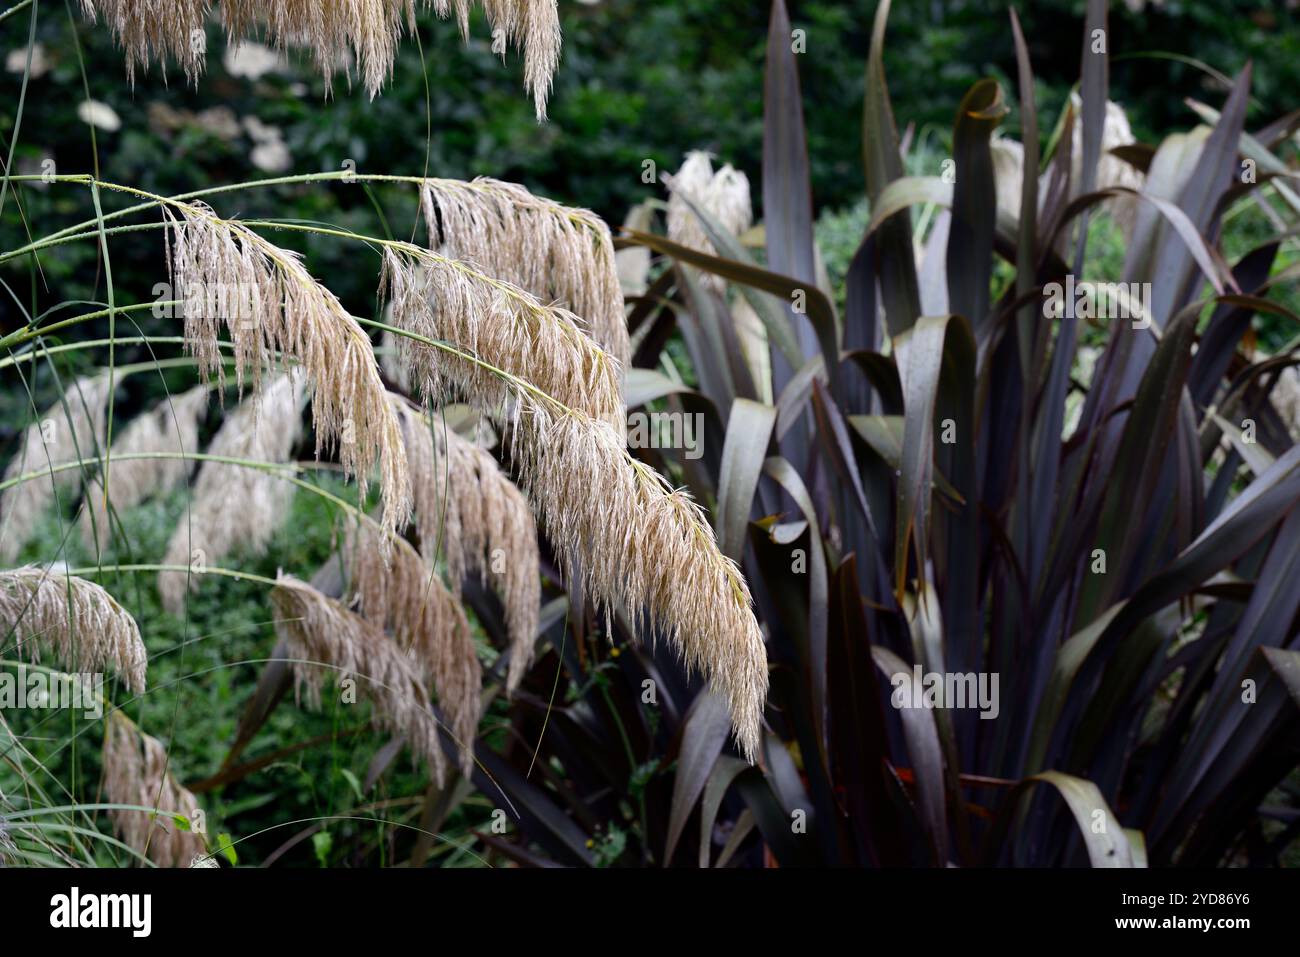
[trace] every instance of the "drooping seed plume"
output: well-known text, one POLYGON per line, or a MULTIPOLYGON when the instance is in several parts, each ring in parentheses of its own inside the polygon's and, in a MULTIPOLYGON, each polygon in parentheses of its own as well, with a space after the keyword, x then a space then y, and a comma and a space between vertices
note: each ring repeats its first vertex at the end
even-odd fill
POLYGON ((430 680, 453 737, 460 745, 461 767, 467 776, 472 768, 474 745, 481 708, 482 673, 470 627, 460 601, 447 590, 436 572, 407 541, 398 538, 391 544, 386 566, 376 523, 365 521, 348 525, 340 556, 348 583, 347 594, 357 601, 362 617, 389 631, 417 664, 421 677, 430 680))
MULTIPOLYGON (((509 445, 523 485, 570 574, 609 611, 625 613, 636 631, 642 623, 664 631, 689 668, 702 670, 728 701, 740 748, 751 760, 758 746, 767 685, 766 652, 744 579, 738 568, 719 551, 711 528, 689 495, 671 489, 658 474, 626 455, 622 399, 612 400, 609 388, 594 388, 579 370, 602 366, 576 357, 590 354, 591 344, 566 355, 564 330, 576 328, 537 305, 522 310, 531 322, 521 323, 509 312, 488 312, 494 297, 473 294, 480 287, 465 278, 439 282, 428 276, 465 276, 454 268, 418 272, 415 258, 390 254, 385 262, 385 282, 393 302, 394 325, 428 338, 447 341, 497 368, 490 372, 421 342, 404 342, 405 361, 426 395, 440 395, 440 376, 451 380, 470 401, 512 425, 509 445)), ((519 289, 509 287, 499 294, 519 303, 519 289)))
POLYGON ((118 459, 119 456, 156 453, 176 456, 196 453, 199 446, 199 427, 207 407, 209 389, 205 386, 197 386, 174 398, 165 399, 127 424, 113 442, 109 454, 109 488, 104 490, 102 470, 98 483, 87 492, 81 518, 82 536, 88 547, 97 550, 111 540, 111 515, 151 498, 164 494, 184 483, 191 471, 192 460, 178 457, 118 459))
POLYGON ((421 205, 432 250, 476 265, 495 278, 513 283, 545 302, 558 301, 580 317, 596 342, 625 366, 630 356, 623 300, 611 234, 605 222, 589 210, 568 207, 532 194, 520 185, 479 177, 471 182, 427 178, 421 188, 421 205))
POLYGON ((101 585, 32 565, 12 570, 0 571, 0 635, 4 636, 3 647, 17 647, 18 656, 39 663, 47 656, 69 672, 116 672, 132 692, 140 695, 145 690, 147 654, 136 621, 101 585))
POLYGON ((436 405, 459 393, 481 408, 500 411, 512 398, 512 388, 498 372, 522 379, 570 407, 622 428, 625 421, 618 362, 583 333, 580 320, 567 310, 542 304, 535 296, 506 281, 499 280, 457 260, 419 250, 386 248, 380 289, 390 299, 395 327, 428 339, 443 340, 477 360, 465 359, 423 342, 404 337, 401 346, 403 360, 417 388, 436 405))
MULTIPOLYGON (((702 252, 717 254, 713 244, 695 212, 686 201, 686 196, 732 235, 739 235, 751 226, 753 216, 749 183, 745 174, 726 164, 714 173, 708 153, 693 150, 687 156, 678 172, 667 178, 670 193, 667 215, 667 230, 671 240, 702 252)), ((706 284, 720 290, 725 284, 721 278, 710 274, 701 277, 706 284)))
POLYGON ((604 422, 534 406, 517 416, 512 452, 521 480, 573 582, 610 612, 623 614, 636 634, 644 627, 666 636, 689 670, 702 672, 728 704, 740 751, 752 761, 757 752, 768 682, 765 642, 751 607, 750 592, 738 567, 718 550, 714 534, 698 506, 684 490, 673 490, 657 472, 629 457, 620 434, 604 422))
POLYGON ((166 747, 156 738, 143 732, 119 710, 108 714, 103 759, 103 791, 107 803, 131 805, 150 810, 109 810, 115 830, 124 843, 142 854, 159 867, 186 867, 207 854, 206 844, 195 828, 203 809, 194 794, 179 784, 171 768, 166 747), (174 818, 181 814, 189 823, 188 829, 182 828, 174 818))
POLYGON ((60 401, 53 405, 27 428, 20 447, 6 467, 3 478, 10 481, 28 473, 50 472, 9 486, 0 493, 0 565, 12 564, 23 546, 31 537, 40 519, 62 491, 75 489, 84 477, 81 469, 53 469, 80 461, 92 466, 104 447, 110 376, 106 372, 77 379, 69 385, 60 401))
MULTIPOLYGON (((311 50, 318 70, 329 79, 348 58, 356 58, 360 78, 371 98, 376 95, 392 75, 397 49, 405 32, 414 32, 416 10, 431 8, 444 19, 454 14, 466 40, 473 0, 287 0, 223 0, 216 6, 230 42, 266 34, 277 47, 303 46, 311 50)), ((82 11, 93 22, 102 19, 125 51, 128 80, 133 83, 137 68, 146 69, 154 61, 175 60, 193 83, 206 67, 205 27, 213 0, 173 0, 164 4, 145 0, 81 0, 82 11)), ((494 38, 500 36, 503 59, 506 43, 523 52, 525 89, 533 95, 538 120, 542 120, 563 44, 556 0, 479 0, 494 38)))
MULTIPOLYGON (((1107 99, 1099 157, 1097 164, 1095 190, 1119 187, 1142 190, 1146 183, 1145 175, 1129 163, 1110 152, 1115 148, 1134 144, 1136 140, 1122 105, 1107 99)), ((1071 94, 1075 120, 1072 138, 1074 149, 1072 154, 1071 189, 1077 192, 1082 185, 1082 146, 1083 140, 1082 101, 1077 92, 1071 94)), ((1101 205, 1109 211, 1122 231, 1128 234, 1132 229, 1143 202, 1134 196, 1116 196, 1101 205)))
POLYGON ((379 469, 385 525, 391 532, 405 525, 410 513, 410 486, 400 435, 369 338, 332 292, 312 277, 296 254, 279 248, 245 226, 217 218, 207 207, 179 203, 177 216, 169 211, 172 279, 184 304, 186 345, 198 359, 202 375, 225 376, 218 335, 224 325, 232 342, 239 384, 249 375, 257 383, 264 368, 273 366, 275 350, 298 361, 312 383, 312 414, 316 432, 316 453, 333 448, 345 473, 356 477, 360 497, 364 500, 373 468, 379 469))
POLYGON ((526 498, 501 470, 490 452, 436 421, 431 424, 405 401, 394 395, 413 478, 416 525, 423 555, 431 565, 437 556, 445 559, 451 591, 458 596, 465 576, 474 573, 500 597, 509 634, 508 694, 513 694, 531 664, 539 620, 541 589, 536 525, 526 498))
MULTIPOLYGON (((204 566, 218 564, 222 558, 239 550, 246 554, 260 554, 287 516, 296 487, 274 471, 211 460, 203 462, 196 479, 190 504, 171 536, 162 564, 190 568, 198 558, 204 566)), ((231 411, 211 442, 206 454, 273 465, 287 463, 302 434, 301 406, 305 389, 300 375, 283 374, 272 380, 265 380, 260 391, 231 411)), ((183 613, 187 574, 180 571, 159 572, 159 587, 164 607, 176 616, 183 613)), ((199 575, 189 575, 190 590, 198 589, 199 575)))
POLYGON ((429 705, 429 693, 412 656, 387 636, 379 625, 348 610, 342 603, 328 597, 298 579, 281 574, 272 593, 277 635, 285 642, 293 664, 297 693, 305 693, 308 705, 318 709, 325 678, 332 673, 337 677, 357 677, 359 689, 372 701, 374 722, 389 732, 404 737, 414 754, 426 761, 436 782, 444 781, 446 763, 439 744, 437 724, 429 705))

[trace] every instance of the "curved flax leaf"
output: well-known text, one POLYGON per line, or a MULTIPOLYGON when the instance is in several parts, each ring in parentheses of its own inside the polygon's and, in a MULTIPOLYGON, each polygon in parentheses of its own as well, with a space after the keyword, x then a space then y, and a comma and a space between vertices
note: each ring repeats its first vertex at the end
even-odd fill
MULTIPOLYGON (((788 315, 769 299, 752 287, 742 282, 737 287, 763 323, 769 337, 794 368, 798 368, 803 362, 801 351, 788 315)), ((747 266, 758 268, 750 254, 739 240, 686 192, 676 194, 698 218, 703 229, 713 246, 722 256, 747 266)))
POLYGON ((941 867, 947 859, 947 814, 945 794, 945 764, 934 709, 914 706, 925 694, 920 683, 915 681, 913 669, 901 658, 885 648, 872 646, 871 654, 879 670, 895 687, 897 693, 905 681, 910 690, 909 699, 913 706, 895 706, 901 720, 904 735, 915 778, 920 820, 929 840, 933 863, 941 867))
MULTIPOLYGON (((867 67, 863 131, 864 165, 868 196, 872 209, 876 209, 883 189, 904 175, 897 132, 884 73, 883 52, 885 30, 890 8, 890 0, 881 0, 876 9, 867 67)), ((889 333, 895 336, 909 330, 921 312, 920 299, 912 241, 910 215, 904 210, 891 217, 876 244, 877 261, 876 270, 889 333)))
POLYGON ((1132 848, 1129 838, 1098 789, 1091 781, 1054 771, 1046 771, 1023 780, 1013 789, 989 839, 989 847, 996 848, 1004 841, 1012 813, 1025 793, 1040 784, 1049 784, 1055 787, 1069 808, 1079 828, 1079 832, 1085 843, 1091 864, 1095 868, 1130 868, 1135 866, 1132 848))
MULTIPOLYGON (((870 237, 879 232, 898 215, 913 205, 933 204, 945 208, 952 208, 954 201, 954 186, 935 176, 899 177, 883 189, 872 207, 872 215, 866 230, 866 236, 870 237)), ((990 220, 995 223, 994 234, 1002 245, 1009 249, 1015 249, 1020 228, 1017 220, 1000 208, 989 212, 990 220)))
MULTIPOLYGON (((662 254, 739 284, 770 293, 788 302, 793 302, 798 297, 804 299, 808 317, 817 331, 828 368, 837 368, 839 351, 837 327, 833 305, 824 292, 814 284, 809 283, 741 262, 700 252, 661 236, 624 227, 623 233, 635 242, 662 254)), ((828 377, 834 383, 834 372, 828 372, 828 377)))
POLYGON ((947 273, 950 311, 967 316, 977 333, 989 316, 989 291, 993 260, 993 242, 997 208, 997 198, 989 142, 991 135, 1008 111, 1002 100, 1002 90, 996 80, 986 79, 974 84, 960 103, 953 135, 956 176, 953 191, 952 213, 947 250, 947 273))
MULTIPOLYGON (((789 275, 812 287, 817 282, 813 240, 813 212, 807 141, 796 58, 790 41, 791 27, 784 0, 772 0, 764 82, 764 125, 762 177, 764 222, 767 259, 774 271, 789 275)), ((816 341, 806 319, 799 319, 787 302, 786 313, 795 328, 800 347, 800 361, 792 363, 775 378, 774 387, 779 392, 794 369, 813 354, 816 341)), ((827 355, 828 366, 835 356, 827 355)))
POLYGON ((701 795, 726 742, 730 731, 730 715, 725 701, 707 691, 698 697, 685 721, 673 789, 667 838, 663 860, 665 865, 669 865, 690 813, 701 795))
POLYGON ((718 545, 723 554, 738 562, 742 556, 747 526, 758 481, 776 419, 776 408, 746 399, 737 399, 732 406, 727 428, 718 483, 717 525, 718 545))
POLYGON ((897 339, 896 347, 903 384, 905 408, 905 424, 895 548, 895 590, 901 602, 908 568, 909 541, 915 540, 916 566, 923 574, 928 554, 929 508, 934 468, 933 452, 934 414, 942 370, 946 363, 954 370, 974 368, 975 344, 969 323, 959 315, 920 318, 910 331, 897 339))

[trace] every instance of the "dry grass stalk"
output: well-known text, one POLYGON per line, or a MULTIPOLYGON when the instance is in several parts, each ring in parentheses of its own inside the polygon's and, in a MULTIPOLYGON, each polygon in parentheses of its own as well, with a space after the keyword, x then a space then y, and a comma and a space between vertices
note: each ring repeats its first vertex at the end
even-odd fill
POLYGON ((198 451, 200 423, 207 408, 209 389, 205 386, 198 386, 178 396, 161 401, 150 410, 131 421, 114 441, 110 451, 109 490, 103 490, 101 477, 99 486, 89 491, 81 514, 82 536, 88 547, 97 550, 111 539, 111 511, 120 512, 152 497, 164 494, 184 483, 190 474, 192 461, 184 458, 116 459, 121 455, 152 453, 191 454, 198 451))
MULTIPOLYGON (((381 289, 392 301, 394 326, 429 339, 443 340, 492 367, 522 379, 566 405, 624 429, 625 418, 618 362, 586 336, 577 317, 562 308, 542 304, 535 296, 506 281, 495 279, 460 261, 419 250, 385 248, 381 289)), ((496 372, 423 343, 403 337, 402 356, 412 380, 432 404, 440 404, 457 390, 481 408, 505 409, 513 390, 496 372)))
POLYGON ((580 415, 548 411, 532 403, 516 420, 513 454, 521 479, 570 577, 570 588, 579 587, 609 611, 622 613, 637 634, 645 627, 666 635, 690 671, 700 670, 728 703, 740 750, 751 761, 757 752, 768 682, 765 647, 744 578, 737 566, 719 551, 711 526, 685 490, 673 490, 658 473, 628 456, 622 437, 607 425, 580 415))
MULTIPOLYGON (((699 218, 683 197, 687 197, 733 235, 740 235, 752 224, 752 208, 749 184, 746 175, 727 164, 714 173, 708 153, 693 151, 687 155, 678 173, 666 178, 670 191, 667 215, 667 230, 671 240, 705 253, 718 255, 699 218)), ((726 284, 720 277, 706 273, 701 280, 720 292, 726 284)))
MULTIPOLYGON (((91 461, 100 455, 104 442, 106 413, 110 390, 108 373, 76 379, 66 390, 62 400, 49 408, 26 431, 20 449, 10 461, 4 473, 5 480, 79 461, 91 461)), ((7 487, 0 495, 0 565, 12 564, 21 548, 31 537, 38 523, 60 491, 76 487, 83 477, 79 469, 67 469, 7 487)))
POLYGON ((489 451, 435 422, 432 427, 410 406, 394 395, 413 477, 416 523, 423 556, 432 564, 437 552, 444 556, 452 592, 458 596, 466 575, 477 572, 484 584, 489 584, 500 598, 509 635, 510 655, 506 692, 513 694, 531 664, 539 620, 541 590, 536 526, 527 500, 502 471, 489 451))
MULTIPOLYGON (((277 47, 304 46, 312 50, 317 67, 328 78, 352 56, 357 60, 360 77, 372 98, 392 75, 397 49, 404 32, 415 32, 416 0, 223 0, 218 9, 231 43, 266 32, 277 47)), ((80 0, 84 13, 93 22, 101 17, 126 53, 128 78, 133 84, 137 66, 146 69, 153 60, 175 59, 193 83, 206 66, 204 30, 212 0, 172 0, 162 3, 139 0, 80 0)), ((525 88, 533 94, 538 120, 542 119, 560 55, 562 40, 556 0, 480 0, 494 37, 500 36, 502 57, 507 42, 524 53, 525 88)), ((432 8, 442 18, 455 14, 463 36, 467 37, 472 0, 418 0, 420 9, 432 8)))
POLYGON ((428 178, 421 189, 421 204, 432 250, 476 265, 498 279, 505 280, 537 296, 543 302, 560 301, 585 321, 587 330, 598 344, 626 366, 629 350, 623 300, 611 234, 606 223, 588 209, 572 208, 533 195, 520 185, 480 177, 471 182, 428 178))
POLYGON ((278 248, 245 226, 216 218, 207 207, 179 203, 179 219, 173 218, 170 234, 172 281, 184 301, 186 339, 205 377, 213 371, 225 375, 217 340, 221 325, 225 325, 233 346, 239 383, 250 373, 256 381, 277 350, 298 360, 314 387, 312 405, 318 457, 323 448, 335 448, 345 473, 356 477, 363 500, 372 468, 379 467, 386 527, 393 531, 405 525, 410 513, 410 486, 398 426, 389 403, 369 338, 332 293, 309 274, 296 254, 278 248))
POLYGON ((349 524, 341 556, 349 581, 348 593, 358 604, 362 617, 391 632, 418 664, 421 674, 431 680, 452 735, 460 746, 462 771, 468 776, 473 766, 473 751, 481 709, 481 667, 466 615, 458 599, 449 592, 436 573, 404 539, 395 540, 387 567, 381 555, 378 526, 367 521, 349 524))
POLYGON ((0 572, 0 633, 15 640, 19 655, 39 664, 42 654, 47 654, 70 672, 102 672, 112 668, 135 695, 145 691, 147 655, 136 621, 107 591, 95 583, 34 566, 0 572))
POLYGON ((437 723, 429 704, 429 693, 412 656, 387 636, 379 625, 348 610, 343 604, 324 595, 302 581, 282 574, 272 594, 278 636, 286 643, 293 661, 297 694, 305 691, 309 707, 318 708, 325 674, 332 671, 340 678, 354 676, 362 679, 358 686, 372 702, 375 724, 406 739, 413 752, 428 763, 433 778, 441 784, 445 779, 446 764, 438 739, 437 723))
POLYGON ((203 812, 196 797, 176 781, 170 770, 167 750, 161 741, 143 732, 119 711, 108 714, 103 763, 104 794, 108 803, 134 805, 157 809, 157 815, 141 810, 117 810, 108 812, 115 830, 124 842, 160 867, 185 867, 207 855, 205 840, 193 830, 183 830, 171 816, 181 814, 194 825, 203 812))
MULTIPOLYGON (((197 556, 201 565, 212 565, 238 549, 253 555, 261 552, 287 515, 296 487, 273 472, 216 461, 205 461, 199 469, 189 509, 171 536, 162 564, 189 567, 197 556)), ((260 391, 229 414, 209 445, 208 454, 265 463, 288 463, 302 432, 300 407, 304 390, 300 376, 285 374, 264 383, 260 391)), ((186 575, 180 571, 159 572, 159 587, 164 607, 174 615, 183 613, 186 575)), ((190 576, 190 588, 197 590, 199 577, 190 576)))

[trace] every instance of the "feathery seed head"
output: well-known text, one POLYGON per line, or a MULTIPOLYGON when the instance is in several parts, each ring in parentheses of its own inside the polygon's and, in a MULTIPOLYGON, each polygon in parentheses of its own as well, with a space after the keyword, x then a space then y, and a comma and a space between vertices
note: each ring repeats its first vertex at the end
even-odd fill
POLYGON ((81 515, 82 535, 88 547, 98 549, 111 539, 109 504, 116 511, 122 511, 151 497, 163 494, 183 483, 190 473, 191 461, 185 458, 117 459, 123 455, 151 453, 193 454, 199 448, 199 427, 207 407, 209 388, 200 385, 174 398, 164 399, 147 412, 136 417, 119 434, 110 448, 109 489, 104 489, 102 472, 97 487, 88 490, 81 515))
MULTIPOLYGON (((64 396, 27 429, 20 448, 3 472, 6 480, 81 461, 90 462, 100 455, 104 444, 106 413, 110 392, 107 372, 77 379, 66 389, 64 396)), ((80 469, 66 469, 10 486, 0 493, 0 565, 12 563, 59 491, 76 488, 82 477, 80 469)))
POLYGON ((206 854, 205 841, 194 829, 183 830, 171 816, 180 815, 193 822, 202 810, 197 798, 179 783, 170 769, 167 750, 161 741, 143 732, 119 710, 108 714, 103 759, 103 791, 108 802, 157 809, 156 815, 143 810, 115 810, 108 812, 115 830, 126 844, 145 855, 159 867, 187 867, 195 858, 206 854))
POLYGON ((480 407, 501 411, 509 404, 513 389, 497 372, 482 368, 481 362, 533 385, 565 405, 623 428, 625 417, 618 362, 583 333, 579 319, 567 310, 542 304, 535 296, 508 282, 494 278, 465 263, 436 254, 386 248, 380 289, 392 301, 394 326, 425 338, 445 341, 476 358, 478 363, 405 337, 401 352, 411 378, 432 404, 439 404, 457 390, 480 407))
POLYGON ((473 765, 473 750, 481 708, 481 668, 466 615, 458 599, 446 589, 436 572, 404 538, 393 541, 387 566, 381 556, 380 530, 373 522, 365 521, 347 526, 345 544, 340 554, 351 584, 349 590, 365 619, 391 632, 416 663, 420 675, 431 680, 453 737, 461 746, 461 769, 468 775, 473 765))
POLYGON ((331 599, 296 578, 281 574, 272 593, 277 635, 285 642, 292 659, 297 691, 305 691, 309 706, 318 707, 325 673, 361 678, 359 686, 372 702, 375 723, 391 733, 404 736, 413 751, 427 762, 434 779, 440 783, 445 779, 445 760, 438 739, 437 723, 430 708, 428 691, 411 656, 386 635, 380 626, 348 610, 341 602, 331 599))
MULTIPOLYGON (((670 191, 667 215, 668 236, 673 241, 704 253, 718 254, 694 210, 686 201, 686 196, 731 234, 738 236, 752 224, 752 208, 749 183, 746 175, 727 164, 714 173, 708 153, 693 151, 688 154, 682 166, 676 174, 666 177, 670 191)), ((710 287, 721 292, 726 282, 712 274, 702 276, 702 280, 710 287)))
POLYGON ((546 302, 560 301, 580 317, 586 330, 598 344, 624 365, 629 361, 629 348, 623 300, 611 234, 606 223, 589 210, 569 207, 533 195, 520 185, 480 177, 471 182, 427 178, 421 189, 421 205, 432 250, 475 265, 497 279, 508 281, 546 302))
MULTIPOLYGON (((249 554, 260 554, 286 517, 296 487, 273 472, 209 459, 199 470, 189 508, 171 536, 162 565, 190 567, 197 552, 204 564, 218 564, 223 557, 240 549, 249 554)), ((210 455, 267 463, 287 463, 302 433, 301 406, 305 391, 301 376, 286 373, 263 383, 260 391, 229 414, 207 449, 210 455)), ((182 614, 187 575, 176 571, 159 572, 159 587, 164 607, 173 614, 182 614)), ((191 590, 198 589, 198 575, 189 578, 191 590)))
MULTIPOLYGON (((397 49, 404 32, 414 32, 417 0, 223 0, 217 7, 230 43, 265 32, 278 48, 290 45, 310 47, 318 70, 329 80, 341 62, 355 57, 366 92, 373 98, 392 75, 397 49)), ((133 84, 137 65, 146 69, 152 61, 176 60, 193 83, 206 67, 205 25, 213 5, 211 0, 173 0, 163 3, 140 0, 80 0, 85 16, 93 22, 102 19, 126 53, 127 76, 133 84)), ((556 0, 480 0, 495 40, 499 36, 504 57, 506 42, 523 51, 526 90, 533 94, 538 120, 544 119, 553 76, 559 62, 562 40, 556 0)), ((421 9, 432 8, 444 19, 454 11, 463 35, 467 36, 472 0, 419 0, 421 9)))
POLYGON ((439 554, 445 558, 451 591, 458 596, 465 576, 476 571, 483 583, 491 586, 501 599, 511 643, 506 692, 514 693, 531 663, 539 619, 541 589, 536 525, 526 499, 499 467, 490 452, 435 421, 431 426, 406 402, 394 395, 413 478, 416 524, 423 557, 431 568, 439 554))
POLYGON ((607 424, 576 415, 552 414, 534 407, 531 414, 519 417, 513 452, 521 479, 569 575, 580 576, 574 584, 611 612, 624 614, 635 633, 645 627, 666 635, 690 671, 700 670, 728 704, 740 751, 752 762, 759 745, 768 680, 764 640, 752 610, 750 594, 739 568, 719 551, 713 532, 697 505, 684 490, 673 490, 658 473, 629 457, 619 434, 607 424))
POLYGON ((187 346, 199 360, 201 374, 225 375, 218 344, 220 327, 224 324, 233 345, 240 387, 247 373, 257 382, 263 368, 272 366, 275 350, 298 360, 313 385, 312 409, 318 456, 325 447, 334 447, 345 474, 356 476, 360 497, 364 499, 373 467, 379 469, 386 527, 393 531, 406 523, 410 512, 410 485, 398 430, 368 337, 331 291, 312 277, 296 254, 279 248, 243 225, 218 219, 206 206, 180 203, 179 218, 171 217, 170 245, 173 286, 183 292, 187 346), (204 290, 233 290, 225 309, 212 310, 204 290))
POLYGON ((42 653, 47 653, 69 671, 104 671, 111 667, 135 695, 145 690, 147 653, 136 622, 99 584, 32 566, 0 572, 0 632, 16 641, 19 656, 40 663, 42 653))

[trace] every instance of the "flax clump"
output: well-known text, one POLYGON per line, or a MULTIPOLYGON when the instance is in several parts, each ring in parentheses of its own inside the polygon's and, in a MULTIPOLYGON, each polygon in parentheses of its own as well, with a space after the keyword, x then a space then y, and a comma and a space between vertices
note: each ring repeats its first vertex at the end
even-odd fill
POLYGON ((108 714, 103 763, 103 783, 106 802, 158 809, 157 815, 144 810, 113 810, 109 812, 115 830, 124 842, 160 867, 186 867, 208 852, 203 838, 193 830, 182 829, 172 815, 180 815, 189 820, 192 828, 201 810, 197 798, 177 782, 170 770, 167 751, 160 740, 143 732, 119 711, 108 714))
POLYGON ((414 754, 426 761, 436 782, 445 781, 446 763, 439 743, 437 723, 429 704, 429 693, 412 656, 387 636, 378 624, 348 610, 346 606, 293 577, 281 574, 271 596, 276 615, 276 635, 285 642, 292 659, 297 694, 305 691, 308 705, 318 709, 325 673, 359 678, 358 686, 373 703, 374 722, 391 733, 404 736, 414 754))
POLYGON ((313 385, 312 411, 318 457, 324 448, 335 448, 344 473, 356 477, 360 496, 364 501, 372 468, 379 468, 386 528, 393 531, 405 525, 410 512, 410 484, 400 436, 369 338, 334 295, 308 273, 297 255, 277 247, 244 226, 217 218, 206 206, 178 203, 179 219, 169 211, 172 280, 183 302, 186 340, 205 378, 215 371, 223 382, 224 366, 219 348, 219 329, 224 324, 232 341, 239 385, 250 372, 256 383, 263 368, 272 366, 275 350, 298 361, 313 385))
POLYGON ((0 631, 16 640, 19 655, 39 663, 44 652, 69 671, 104 671, 111 667, 133 693, 140 694, 145 690, 147 654, 137 623, 105 589, 95 583, 30 565, 0 573, 0 631))
POLYGON ((560 301, 581 318, 593 339, 625 367, 630 356, 622 293, 611 234, 605 222, 589 210, 569 207, 533 195, 520 185, 479 177, 471 182, 428 178, 421 187, 421 206, 433 251, 474 264, 496 278, 507 281, 533 294, 542 302, 560 301))

